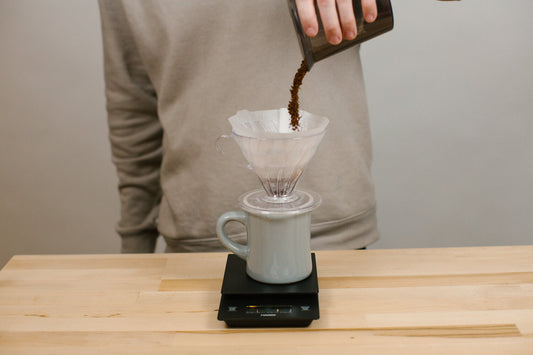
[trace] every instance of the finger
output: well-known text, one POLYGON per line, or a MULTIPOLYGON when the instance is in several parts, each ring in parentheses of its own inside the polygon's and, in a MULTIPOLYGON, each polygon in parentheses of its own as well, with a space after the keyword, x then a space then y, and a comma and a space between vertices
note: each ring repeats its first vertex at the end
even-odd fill
POLYGON ((329 43, 334 44, 339 44, 342 40, 342 34, 338 16, 337 11, 335 0, 318 0, 317 2, 322 22, 327 39, 329 43))
POLYGON ((352 0, 337 0, 337 7, 339 15, 340 23, 342 30, 343 35, 345 39, 351 40, 355 38, 357 34, 357 30, 356 21, 353 8, 353 4, 352 0))
POLYGON ((363 15, 366 21, 367 22, 371 23, 372 21, 373 23, 377 16, 377 9, 376 0, 362 0, 361 2, 363 11, 363 15))
POLYGON ((318 32, 318 22, 315 9, 314 2, 313 0, 296 0, 295 2, 300 20, 301 26, 307 36, 314 37, 318 32))

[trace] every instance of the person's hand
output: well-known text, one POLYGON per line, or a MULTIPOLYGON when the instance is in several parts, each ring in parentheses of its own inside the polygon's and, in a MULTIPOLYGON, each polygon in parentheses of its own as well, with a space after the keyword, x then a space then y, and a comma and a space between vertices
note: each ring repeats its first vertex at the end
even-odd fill
MULTIPOLYGON (((321 19, 328 42, 335 45, 340 43, 343 37, 348 40, 354 39, 357 35, 357 26, 352 4, 352 0, 318 0, 317 3, 321 19)), ((308 37, 314 37, 318 32, 318 22, 314 4, 314 0, 295 0, 302 27, 308 37)), ((363 15, 366 22, 373 22, 377 16, 377 11, 376 0, 361 0, 363 11, 363 15)))

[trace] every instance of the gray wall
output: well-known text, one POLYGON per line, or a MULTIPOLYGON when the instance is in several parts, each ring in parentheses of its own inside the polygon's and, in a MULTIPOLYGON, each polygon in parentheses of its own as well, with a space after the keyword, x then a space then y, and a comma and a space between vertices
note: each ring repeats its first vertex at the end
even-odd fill
POLYGON ((530 15, 533 11, 533 2, 526 0, 501 1, 467 0, 459 2, 440 2, 429 0, 394 1, 396 25, 394 32, 367 44, 363 51, 363 57, 373 131, 375 165, 373 170, 377 188, 378 210, 382 239, 373 246, 379 248, 527 244, 533 244, 533 83, 533 22, 530 15))
POLYGON ((100 27, 96 1, 39 0, 1 0, 0 5, 0 221, 0 267, 14 254, 63 253, 107 253, 119 251, 119 242, 113 230, 119 211, 114 170, 110 160, 110 151, 107 136, 100 27))
MULTIPOLYGON (((394 1, 396 26, 394 31, 365 45, 362 50, 372 123, 375 162, 373 171, 376 183, 379 221, 383 238, 372 248, 529 244, 533 243, 533 140, 528 137, 533 130, 533 40, 532 2, 527 0, 505 2, 474 0, 446 3, 429 0, 394 1)), ((38 0, 0 0, 0 241, 0 267, 14 254, 86 253, 115 253, 120 249, 114 230, 119 208, 114 169, 110 161, 104 105, 100 29, 96 1, 38 0)))

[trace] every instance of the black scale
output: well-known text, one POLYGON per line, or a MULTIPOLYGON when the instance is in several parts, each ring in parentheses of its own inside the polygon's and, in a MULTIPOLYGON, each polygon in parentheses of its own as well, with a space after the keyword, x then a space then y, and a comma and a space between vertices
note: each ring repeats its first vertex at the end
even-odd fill
POLYGON ((318 282, 315 255, 312 252, 312 272, 309 277, 301 281, 289 284, 269 284, 256 281, 246 274, 246 261, 233 254, 228 255, 221 293, 222 293, 218 315, 218 320, 225 321, 228 326, 233 327, 300 327, 307 326, 314 320, 319 318, 318 291, 318 282))

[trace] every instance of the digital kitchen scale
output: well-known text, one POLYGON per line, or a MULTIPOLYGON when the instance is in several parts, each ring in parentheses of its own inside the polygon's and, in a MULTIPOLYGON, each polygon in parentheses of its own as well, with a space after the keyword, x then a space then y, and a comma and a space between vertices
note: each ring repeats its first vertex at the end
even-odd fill
POLYGON ((233 254, 228 255, 221 293, 222 293, 218 315, 218 320, 225 321, 228 326, 233 327, 302 327, 307 326, 315 319, 319 319, 318 290, 318 283, 315 256, 312 252, 312 272, 309 277, 301 281, 289 284, 270 284, 259 282, 249 277, 246 272, 246 261, 233 254))

